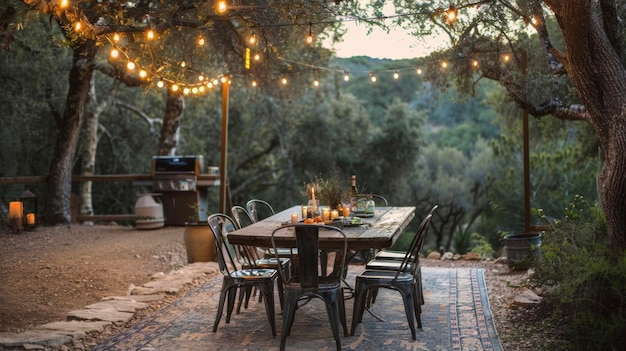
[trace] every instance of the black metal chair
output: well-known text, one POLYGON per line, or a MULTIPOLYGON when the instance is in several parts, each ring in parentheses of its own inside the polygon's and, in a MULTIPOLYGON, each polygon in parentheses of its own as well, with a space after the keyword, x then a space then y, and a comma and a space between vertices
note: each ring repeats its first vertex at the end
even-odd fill
MULTIPOLYGON (((421 312, 421 305, 419 301, 419 297, 417 278, 417 269, 418 245, 415 245, 406 251, 403 259, 395 269, 369 269, 367 268, 356 277, 355 292, 355 297, 351 329, 351 335, 353 335, 357 325, 362 321, 363 313, 368 303, 376 296, 377 292, 381 287, 398 291, 402 297, 409 326, 413 340, 416 340, 416 332, 415 323, 417 320, 417 327, 421 329, 422 325, 420 316, 421 312)), ((417 231, 417 235, 423 238, 428 229, 429 223, 432 215, 428 214, 421 224, 417 231)))
MULTIPOLYGON (((389 269, 393 270, 397 269, 404 257, 407 251, 381 250, 375 255, 374 259, 368 262, 365 269, 389 269)), ((427 227, 423 233, 416 232, 409 246, 408 251, 417 251, 417 257, 411 257, 417 266, 415 271, 416 273, 416 282, 418 285, 418 298, 420 305, 424 304, 423 290, 421 278, 421 267, 419 259, 419 255, 422 250, 428 228, 427 227), (416 249, 415 245, 419 245, 416 249)), ((429 212, 429 215, 433 216, 439 205, 434 205, 429 212)), ((374 302, 376 294, 373 294, 370 302, 374 302)), ((413 267, 407 267, 410 269, 413 267)))
POLYGON ((242 264, 232 257, 238 252, 241 253, 240 248, 229 244, 226 236, 229 231, 236 229, 234 222, 229 216, 222 214, 214 214, 208 217, 209 226, 215 238, 217 255, 219 266, 223 276, 223 280, 216 317, 212 331, 216 333, 223 311, 225 303, 227 299, 227 308, 226 323, 229 323, 234 308, 234 304, 237 290, 241 289, 244 290, 249 287, 253 287, 258 289, 264 298, 267 317, 270 324, 273 336, 276 336, 275 314, 274 303, 274 284, 278 277, 278 271, 274 269, 250 268, 240 268, 242 264))
MULTIPOLYGON (((250 248, 245 248, 243 254, 247 255, 247 260, 249 260, 250 267, 243 267, 246 268, 261 268, 278 269, 278 261, 282 265, 289 271, 290 267, 290 259, 286 257, 281 257, 280 261, 273 257, 268 257, 265 253, 266 249, 255 247, 248 247, 250 248)), ((247 210, 241 206, 236 205, 231 207, 231 213, 235 223, 237 225, 237 229, 253 224, 254 222, 247 210)), ((242 302, 245 298, 244 308, 248 308, 249 299, 253 295, 251 287, 247 287, 244 293, 239 295, 239 300, 237 308, 237 312, 239 314, 242 302)), ((278 292, 282 307, 283 304, 283 283, 279 274, 277 281, 278 292)), ((258 297, 262 300, 262 294, 258 297)))
POLYGON ((337 227, 321 225, 297 224, 291 224, 276 229, 272 234, 272 245, 275 253, 280 248, 285 248, 283 241, 285 236, 291 238, 295 237, 298 250, 298 273, 287 278, 283 269, 279 269, 279 274, 283 275, 284 287, 285 294, 282 332, 280 350, 285 350, 286 339, 290 334, 299 300, 317 298, 322 299, 325 303, 337 349, 341 351, 340 332, 340 323, 343 328, 344 336, 348 335, 342 284, 342 277, 345 270, 345 262, 347 250, 347 241, 345 233, 337 227), (337 235, 341 248, 335 252, 335 269, 328 275, 320 274, 321 268, 319 264, 319 235, 337 235))
POLYGON ((270 204, 263 200, 257 199, 251 199, 246 204, 246 208, 252 219, 256 222, 271 216, 275 214, 274 210, 270 204))

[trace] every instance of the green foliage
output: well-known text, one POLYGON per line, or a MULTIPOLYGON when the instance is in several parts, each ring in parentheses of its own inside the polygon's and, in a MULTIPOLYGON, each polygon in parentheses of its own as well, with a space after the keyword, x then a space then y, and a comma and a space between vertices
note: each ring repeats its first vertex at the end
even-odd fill
POLYGON ((562 328, 566 331, 569 341, 568 350, 607 350, 623 348, 625 340, 626 320, 626 254, 616 255, 606 246, 607 232, 606 223, 597 205, 590 206, 582 196, 578 196, 564 209, 565 217, 561 220, 550 219, 541 211, 536 211, 549 225, 549 229, 542 241, 542 253, 532 282, 545 289, 549 305, 554 307, 555 321, 562 321, 562 328))

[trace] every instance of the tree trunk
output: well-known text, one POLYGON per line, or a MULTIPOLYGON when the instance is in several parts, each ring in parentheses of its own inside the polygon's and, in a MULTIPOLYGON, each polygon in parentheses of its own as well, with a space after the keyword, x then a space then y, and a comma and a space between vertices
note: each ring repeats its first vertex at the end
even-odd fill
POLYGON ((168 90, 168 96, 167 96, 165 112, 161 131, 161 135, 159 143, 158 154, 162 156, 167 155, 175 155, 178 142, 179 129, 182 118, 185 105, 184 102, 184 97, 180 94, 168 90))
POLYGON ((603 164, 598 180, 601 205, 608 224, 608 245, 617 252, 626 251, 626 152, 626 79, 626 72, 618 54, 606 35, 590 0, 572 0, 559 2, 547 1, 551 4, 563 33, 567 52, 567 69, 579 95, 589 113, 591 122, 601 143, 603 164))
MULTIPOLYGON (((82 162, 81 173, 84 177, 94 175, 97 150, 99 139, 98 131, 99 123, 99 117, 106 109, 110 104, 111 100, 115 94, 120 83, 116 82, 113 88, 104 99, 103 98, 99 104, 95 89, 95 83, 91 85, 91 91, 90 95, 93 102, 96 107, 94 112, 86 114, 84 124, 84 149, 82 155, 82 162)), ((80 215, 94 215, 92 200, 92 181, 86 181, 81 184, 79 195, 80 207, 80 215)), ((93 222, 85 222, 82 224, 93 224, 93 222)))
POLYGON ((74 53, 69 78, 69 86, 64 113, 56 122, 59 133, 57 137, 54 155, 48 177, 47 192, 45 202, 44 220, 48 224, 71 224, 71 180, 77 141, 79 136, 93 71, 93 62, 97 49, 94 41, 88 40, 77 44, 74 48, 74 53))

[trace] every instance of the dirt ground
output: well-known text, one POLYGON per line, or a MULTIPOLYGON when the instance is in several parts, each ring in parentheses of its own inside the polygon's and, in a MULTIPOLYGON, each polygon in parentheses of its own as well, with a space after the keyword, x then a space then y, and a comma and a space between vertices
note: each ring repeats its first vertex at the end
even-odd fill
MULTIPOLYGON (((114 295, 126 295, 131 285, 139 286, 149 281, 152 274, 159 272, 167 272, 182 267, 187 261, 183 238, 184 227, 170 227, 153 230, 138 230, 133 227, 112 224, 91 226, 83 225, 40 227, 33 231, 14 234, 5 229, 0 231, 0 332, 14 332, 23 331, 45 323, 65 320, 68 312, 99 301, 102 297, 114 295)), ((539 328, 533 310, 511 308, 512 299, 522 291, 527 272, 511 272, 506 265, 482 261, 445 261, 424 259, 421 263, 426 266, 465 267, 484 267, 489 293, 490 303, 504 350, 539 350, 552 331, 539 328)))

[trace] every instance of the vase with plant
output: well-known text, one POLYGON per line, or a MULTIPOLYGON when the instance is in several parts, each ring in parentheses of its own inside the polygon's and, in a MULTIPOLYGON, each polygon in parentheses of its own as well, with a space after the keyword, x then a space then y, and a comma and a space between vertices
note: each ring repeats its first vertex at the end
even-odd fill
POLYGON ((342 178, 340 169, 336 168, 333 172, 331 176, 326 178, 321 177, 317 177, 313 183, 309 183, 309 188, 314 186, 319 197, 322 202, 323 203, 328 205, 330 209, 339 209, 342 207, 342 203, 349 197, 350 189, 347 182, 342 178))
POLYGON ((216 252, 215 240, 209 226, 207 221, 200 220, 200 211, 207 211, 200 208, 198 204, 191 204, 195 215, 190 217, 188 222, 185 222, 184 239, 187 255, 188 263, 201 262, 209 262, 215 260, 216 252))

